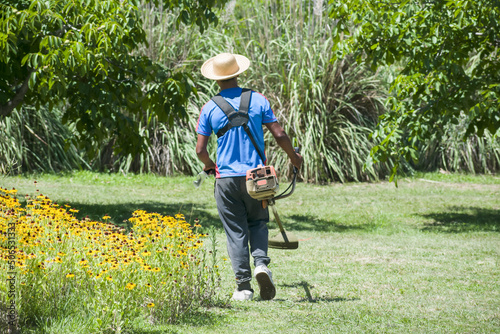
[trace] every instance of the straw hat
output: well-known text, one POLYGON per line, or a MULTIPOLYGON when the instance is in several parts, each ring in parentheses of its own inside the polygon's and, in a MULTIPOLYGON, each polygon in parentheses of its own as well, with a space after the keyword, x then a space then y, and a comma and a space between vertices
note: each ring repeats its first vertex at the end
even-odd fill
POLYGON ((250 62, 248 58, 244 56, 236 54, 222 53, 209 59, 202 65, 201 70, 202 75, 209 79, 216 80, 225 80, 230 79, 237 76, 249 68, 250 62))

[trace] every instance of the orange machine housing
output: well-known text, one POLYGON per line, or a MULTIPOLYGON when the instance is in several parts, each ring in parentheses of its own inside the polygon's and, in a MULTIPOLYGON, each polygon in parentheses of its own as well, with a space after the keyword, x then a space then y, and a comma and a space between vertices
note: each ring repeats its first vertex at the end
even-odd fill
POLYGON ((246 185, 249 195, 253 198, 260 200, 265 200, 273 198, 279 190, 279 186, 278 181, 275 170, 273 166, 261 166, 247 171, 246 176, 246 185))

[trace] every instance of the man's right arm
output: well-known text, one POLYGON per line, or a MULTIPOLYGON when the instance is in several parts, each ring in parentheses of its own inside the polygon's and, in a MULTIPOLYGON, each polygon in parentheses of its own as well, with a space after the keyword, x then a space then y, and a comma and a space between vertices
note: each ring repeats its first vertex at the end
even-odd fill
POLYGON ((198 133, 196 149, 196 153, 199 159, 206 166, 202 169, 205 171, 208 171, 213 169, 215 171, 216 167, 215 164, 212 159, 211 159, 207 150, 207 145, 210 137, 199 134, 198 133))

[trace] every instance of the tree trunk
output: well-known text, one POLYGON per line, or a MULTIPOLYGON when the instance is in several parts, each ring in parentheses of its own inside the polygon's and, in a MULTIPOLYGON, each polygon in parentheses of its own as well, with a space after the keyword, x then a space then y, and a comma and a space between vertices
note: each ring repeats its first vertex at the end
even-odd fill
POLYGON ((23 100, 29 88, 28 85, 31 74, 34 71, 30 71, 27 76, 22 85, 18 90, 13 98, 4 105, 0 105, 0 117, 4 117, 9 116, 12 112, 23 100))

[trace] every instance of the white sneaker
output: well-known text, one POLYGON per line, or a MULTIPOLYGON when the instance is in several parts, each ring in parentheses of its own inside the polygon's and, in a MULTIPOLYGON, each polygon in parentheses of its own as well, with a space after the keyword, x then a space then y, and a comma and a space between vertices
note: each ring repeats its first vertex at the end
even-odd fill
POLYGON ((259 285, 260 291, 260 295, 263 300, 270 300, 274 298, 276 294, 276 289, 273 282, 272 278, 272 274, 270 270, 264 265, 260 265, 255 268, 255 277, 259 285))
POLYGON ((249 290, 244 290, 238 291, 240 290, 235 290, 234 294, 233 292, 232 300, 235 301, 243 301, 252 300, 253 296, 253 292, 249 290))

